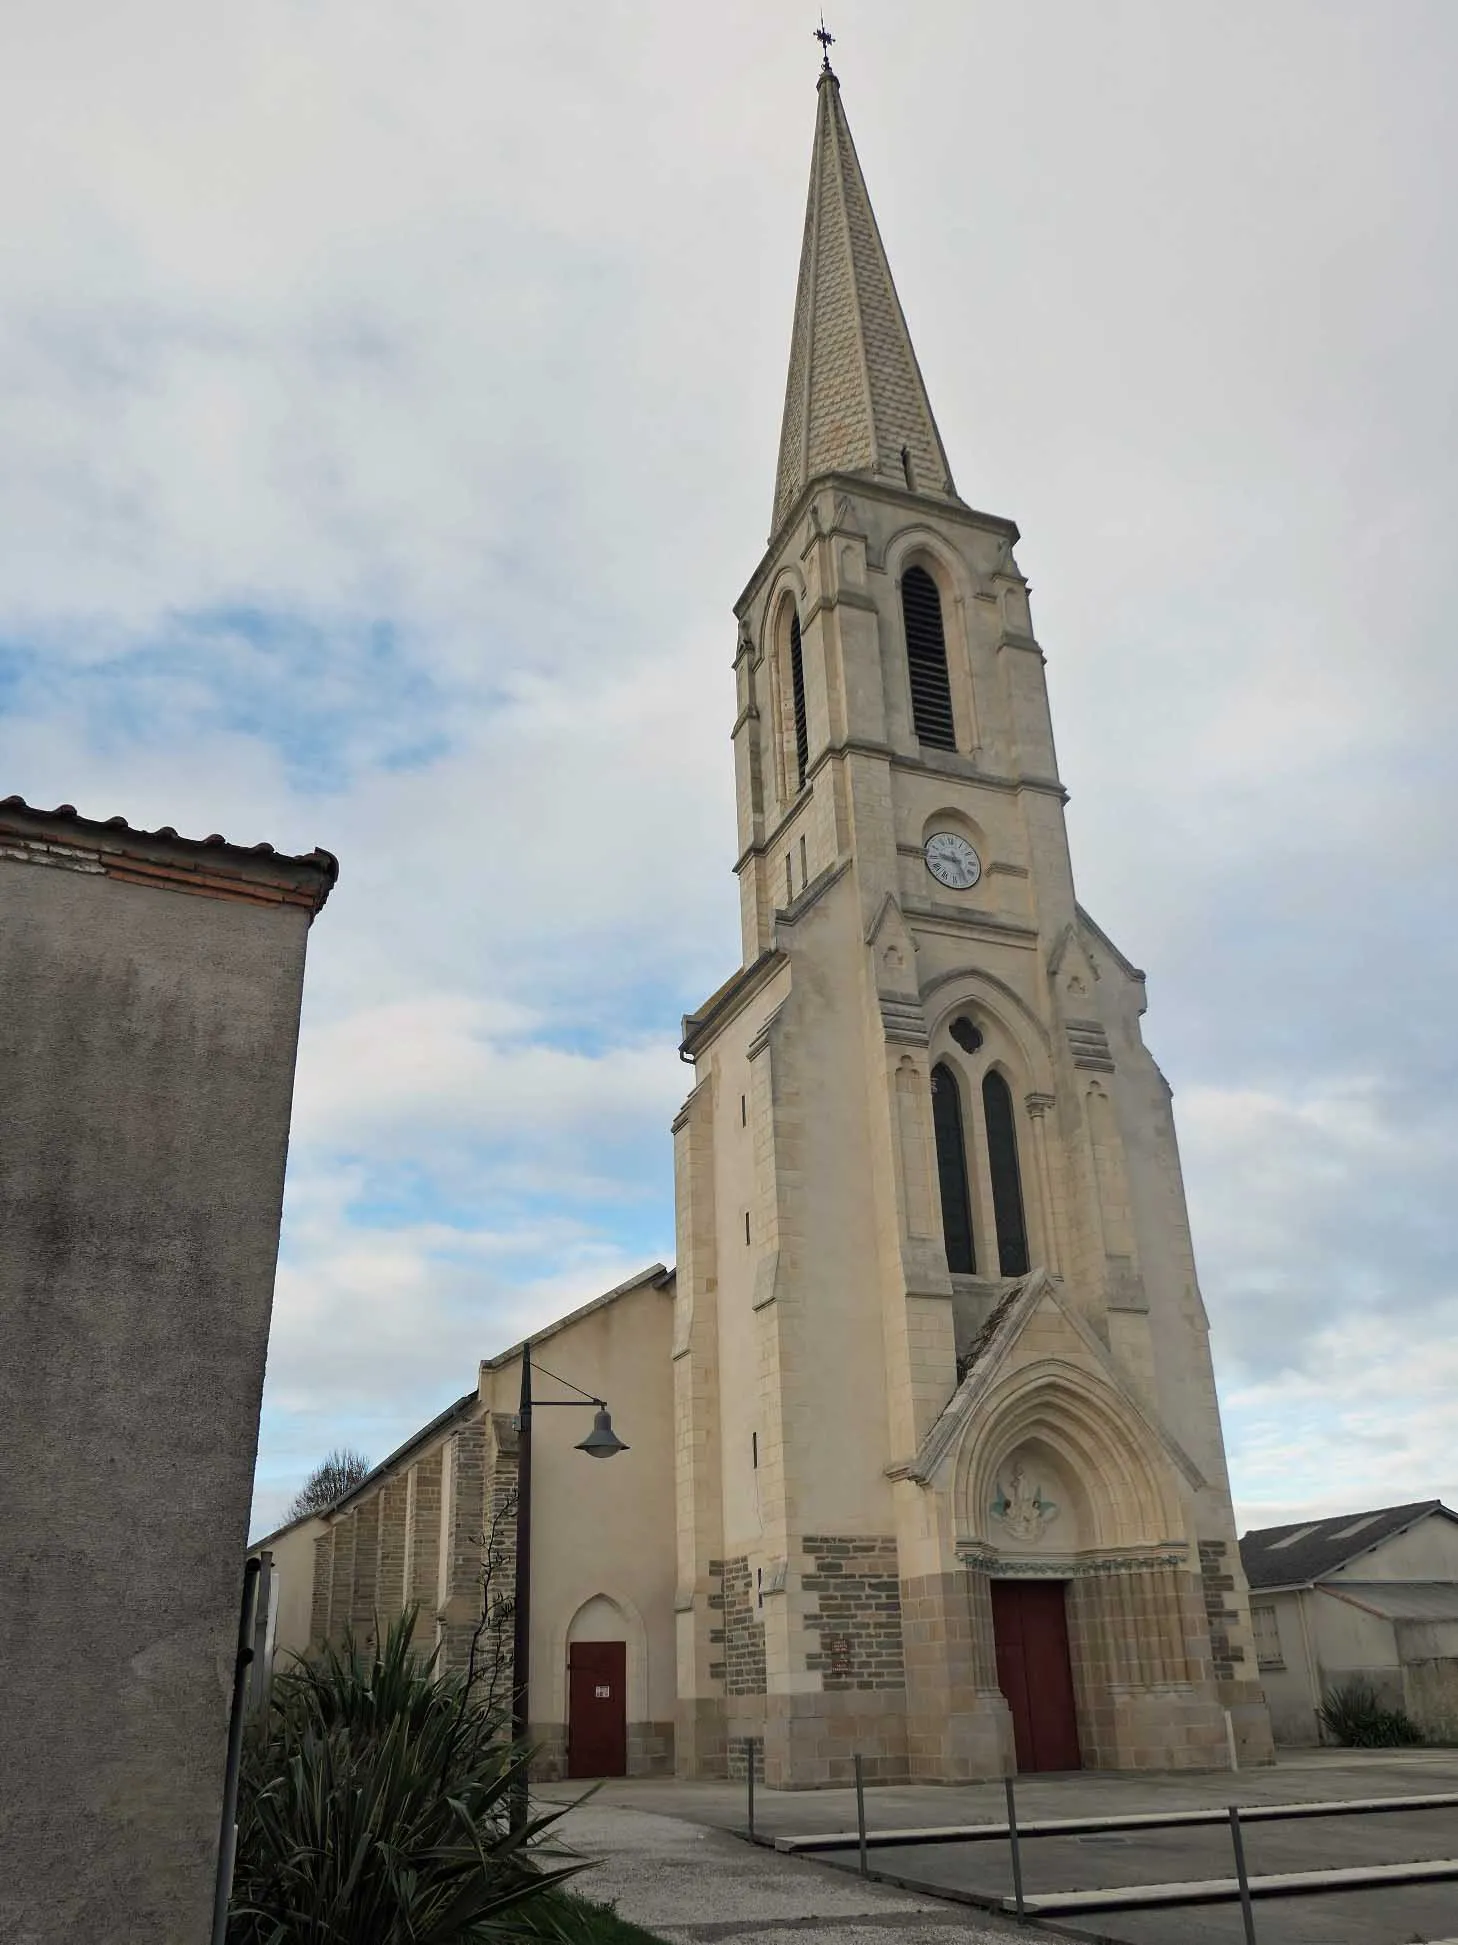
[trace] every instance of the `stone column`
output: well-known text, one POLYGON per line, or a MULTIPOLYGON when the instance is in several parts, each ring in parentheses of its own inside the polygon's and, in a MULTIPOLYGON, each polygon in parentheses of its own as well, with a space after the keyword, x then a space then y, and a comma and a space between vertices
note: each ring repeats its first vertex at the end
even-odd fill
POLYGON ((408 1491, 408 1476, 402 1473, 393 1476, 385 1482, 380 1495, 379 1559, 376 1600, 382 1633, 400 1615, 405 1603, 406 1535, 408 1491))
POLYGON ((1032 1127, 1035 1167, 1041 1211, 1041 1230, 1046 1269, 1053 1276, 1061 1276, 1061 1258, 1057 1234, 1058 1227, 1047 1142, 1046 1117, 1048 1111, 1054 1104, 1054 1096, 1043 1093, 1030 1093, 1025 1098, 1025 1105, 1032 1127))
POLYGON ((311 1608, 310 1639, 311 1647, 321 1645, 330 1638, 330 1614, 333 1566, 334 1527, 327 1527, 316 1539, 314 1545, 314 1573, 311 1608))
POLYGON ((677 1263, 672 1360, 675 1448, 676 1554, 675 1623, 677 1682, 675 1757, 678 1774, 691 1778, 722 1777, 726 1772, 723 1666, 725 1656, 722 1602, 722 1508, 718 1379, 717 1254, 712 1085, 705 1080, 697 1086, 674 1123, 677 1263))
POLYGON ((482 1579, 486 1523, 486 1462, 487 1426, 482 1418, 463 1424, 452 1440, 451 1477, 452 1495, 447 1535, 447 1582, 442 1614, 443 1630, 442 1666, 447 1670, 465 1672, 482 1611, 483 1588, 482 1579))
POLYGON ((1008 1773, 1014 1768, 1011 1714, 997 1683, 989 1584, 985 1568, 959 1568, 902 1581, 901 1592, 906 1667, 908 1768, 912 1781, 966 1782, 1008 1773))
POLYGON ((439 1446, 411 1470, 412 1545, 407 1567, 409 1600, 420 1608, 415 1640, 421 1651, 428 1651, 434 1642, 438 1595, 441 1497, 443 1460, 442 1450, 439 1446))
POLYGON ((1204 1660, 1189 1660, 1186 1603, 1181 1596, 1179 1568, 1173 1563, 1140 1557, 1111 1564, 1105 1572, 1075 1576, 1069 1587, 1070 1645, 1084 1764, 1090 1768, 1167 1770, 1222 1767, 1224 1759, 1224 1721, 1204 1660))
POLYGON ((373 1492, 356 1503, 352 1515, 355 1531, 353 1580, 349 1608, 349 1624, 354 1643, 361 1653, 372 1653, 375 1643, 375 1624, 377 1600, 380 1493, 373 1492))
POLYGON ((356 1519, 351 1509, 339 1515, 332 1525, 334 1537, 329 1615, 330 1641, 337 1645, 341 1641, 351 1617, 356 1543, 356 1519))

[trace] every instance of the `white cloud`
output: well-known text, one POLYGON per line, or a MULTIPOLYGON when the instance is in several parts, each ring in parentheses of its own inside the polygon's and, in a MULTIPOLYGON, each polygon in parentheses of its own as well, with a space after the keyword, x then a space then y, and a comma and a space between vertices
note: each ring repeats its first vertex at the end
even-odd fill
MULTIPOLYGON (((364 1432, 455 1396, 516 1302, 591 1293, 668 1235, 674 1025, 734 964, 731 605, 764 539, 813 109, 813 43, 773 0, 740 0, 705 48, 681 6, 271 0, 207 17, 175 0, 63 0, 36 13, 0 71, 0 522, 0 792, 342 857, 342 879, 313 936, 264 1472, 332 1443, 340 1412, 364 1432), (424 1318, 405 1387, 389 1405, 409 1318, 424 1318)), ((1458 30, 1447 0, 1410 0, 1397 18, 1324 0, 1240 1, 1207 18, 1145 0, 1000 10, 929 0, 906 12, 842 0, 838 66, 894 266, 962 492, 1019 520, 1050 680, 1082 899, 1151 975, 1150 1041, 1174 1081, 1207 1296, 1234 1396, 1277 1380, 1346 1383, 1328 1330, 1435 1331, 1456 1276, 1445 1220, 1458 1072, 1445 1022, 1458 965, 1452 898, 1455 550, 1458 160, 1447 86, 1458 30)))
POLYGON ((1434 1497, 1458 1506, 1458 1469, 1453 1450, 1453 1399, 1458 1387, 1458 1296, 1431 1301, 1421 1316, 1396 1321, 1357 1316, 1326 1327, 1306 1350, 1303 1369, 1265 1382, 1228 1387, 1224 1399, 1227 1435, 1233 1445, 1232 1483, 1243 1526, 1275 1525, 1307 1513, 1332 1514, 1434 1497))

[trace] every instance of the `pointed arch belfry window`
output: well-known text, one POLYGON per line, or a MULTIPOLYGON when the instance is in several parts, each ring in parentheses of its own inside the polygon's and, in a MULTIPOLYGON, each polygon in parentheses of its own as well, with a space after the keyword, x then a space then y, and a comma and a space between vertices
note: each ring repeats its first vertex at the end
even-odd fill
POLYGON ((797 611, 792 610, 789 637, 789 656, 795 756, 795 786, 798 791, 805 785, 808 764, 808 722, 806 704, 801 629, 797 611))
POLYGON ((1003 1277, 1024 1276, 1029 1268, 1027 1237, 1017 1147, 1015 1120, 1011 1092, 1001 1072, 991 1068, 983 1078, 982 1093, 1000 1272, 1003 1277))
POLYGON ((901 594, 914 727, 920 744, 955 751, 956 743, 940 593, 931 575, 919 565, 912 565, 902 577, 901 594))
POLYGON ((975 1274, 976 1266, 969 1186, 968 1161, 960 1093, 955 1073, 944 1063, 934 1067, 931 1078, 934 1131, 948 1271, 954 1274, 975 1274))

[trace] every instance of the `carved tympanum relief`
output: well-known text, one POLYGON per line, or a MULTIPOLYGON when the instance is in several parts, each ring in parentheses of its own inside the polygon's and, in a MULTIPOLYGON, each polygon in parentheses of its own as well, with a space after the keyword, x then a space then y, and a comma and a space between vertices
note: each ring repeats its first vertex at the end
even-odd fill
POLYGON ((1014 1460, 1004 1479, 999 1477, 990 1510, 993 1521, 1012 1539, 1024 1544, 1035 1542, 1057 1518, 1060 1510, 1058 1504, 1046 1495, 1042 1484, 1036 1482, 1025 1470, 1020 1460, 1014 1460))

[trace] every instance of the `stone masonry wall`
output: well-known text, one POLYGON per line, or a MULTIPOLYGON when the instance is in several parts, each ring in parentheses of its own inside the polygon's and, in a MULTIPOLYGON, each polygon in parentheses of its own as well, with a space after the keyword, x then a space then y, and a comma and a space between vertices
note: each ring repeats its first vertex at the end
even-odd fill
POLYGON ((381 1501, 376 1600, 382 1629, 387 1627, 400 1613, 404 1605, 405 1549, 409 1474, 403 1472, 390 1478, 382 1488, 381 1501))
POLYGON ((420 1612, 415 1642, 426 1650, 433 1644, 438 1595, 443 1450, 438 1447, 412 1467, 413 1513, 410 1558, 407 1564, 409 1602, 418 1606, 420 1612))
MULTIPOLYGON (((725 1696, 761 1696, 766 1690, 765 1630, 758 1611, 754 1580, 747 1557, 742 1556, 722 1562, 710 1562, 711 1576, 717 1568, 722 1578, 722 1594, 717 1598, 723 1614, 723 1676, 725 1696)), ((715 1605, 715 1597, 711 1595, 710 1606, 715 1605)))
POLYGON ((823 1689, 828 1692, 871 1689, 903 1689, 905 1682, 897 1550, 895 1539, 808 1535, 801 1544, 812 1566, 801 1577, 805 1593, 816 1597, 816 1610, 805 1615, 806 1630, 819 1636, 820 1647, 806 1655, 806 1668, 821 1672, 823 1689))
POLYGON ((1208 1620, 1213 1671, 1217 1681, 1233 1681, 1247 1671, 1236 1667, 1246 1659, 1243 1647, 1231 1639, 1230 1630, 1239 1620, 1238 1611, 1227 1598, 1234 1592, 1235 1583, 1225 1564, 1229 1546, 1225 1541, 1203 1541, 1199 1543, 1200 1570, 1206 1615, 1208 1620))
POLYGON ((452 1440, 451 1491, 447 1536, 448 1558, 447 1598, 442 1617, 442 1668, 450 1672, 465 1672, 480 1617, 483 1557, 486 1521, 486 1425, 478 1419, 462 1425, 452 1440))
POLYGON ((357 1647, 363 1651, 370 1651, 375 1644, 375 1629, 377 1608, 379 1528, 381 1495, 377 1490, 357 1502, 349 1514, 355 1529, 353 1583, 348 1611, 350 1633, 357 1647))
POLYGON ((312 1592, 310 1633, 311 1645, 325 1642, 329 1639, 334 1537, 334 1529, 327 1528, 314 1542, 314 1576, 312 1592))

